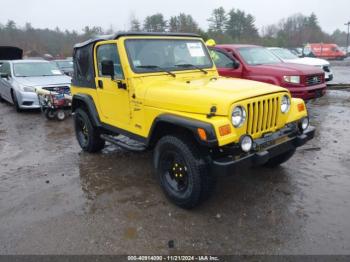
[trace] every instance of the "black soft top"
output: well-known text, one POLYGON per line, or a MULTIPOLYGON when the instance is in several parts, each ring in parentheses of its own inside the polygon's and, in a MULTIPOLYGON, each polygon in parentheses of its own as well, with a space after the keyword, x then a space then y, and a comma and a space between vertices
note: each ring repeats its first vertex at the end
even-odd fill
POLYGON ((108 35, 103 35, 93 38, 81 43, 76 44, 74 47, 75 49, 83 47, 88 45, 93 44, 99 41, 113 40, 126 36, 165 36, 186 37, 200 37, 199 35, 190 33, 180 33, 160 32, 121 32, 116 34, 108 35))
POLYGON ((93 50, 96 42, 108 40, 114 40, 124 36, 158 36, 165 37, 169 36, 184 37, 201 37, 195 34, 181 33, 171 33, 137 32, 122 32, 113 35, 109 35, 99 36, 93 39, 75 45, 73 52, 73 63, 74 71, 72 79, 72 84, 78 87, 92 88, 96 88, 95 78, 94 59, 93 50))

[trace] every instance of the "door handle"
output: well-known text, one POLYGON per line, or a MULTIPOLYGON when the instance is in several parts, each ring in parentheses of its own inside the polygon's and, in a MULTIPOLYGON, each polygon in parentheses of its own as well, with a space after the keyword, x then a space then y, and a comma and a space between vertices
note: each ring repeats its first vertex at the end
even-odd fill
POLYGON ((102 80, 98 80, 98 87, 101 89, 103 89, 103 81, 102 80))

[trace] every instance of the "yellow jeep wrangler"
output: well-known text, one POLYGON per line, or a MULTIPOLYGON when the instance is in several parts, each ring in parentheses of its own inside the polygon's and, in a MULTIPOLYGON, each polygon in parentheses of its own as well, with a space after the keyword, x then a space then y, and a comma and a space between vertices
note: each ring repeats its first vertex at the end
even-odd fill
POLYGON ((73 95, 72 108, 74 115, 77 140, 84 151, 97 152, 103 149, 106 141, 130 150, 139 151, 153 149, 153 164, 162 188, 169 199, 179 206, 186 208, 194 207, 209 196, 214 187, 217 175, 233 173, 237 167, 252 165, 274 167, 288 160, 294 153, 296 148, 313 138, 315 129, 309 126, 308 114, 304 102, 300 99, 294 99, 286 89, 272 85, 252 81, 220 77, 202 39, 198 35, 174 33, 120 33, 115 35, 97 38, 74 46, 74 73, 71 90, 73 95))

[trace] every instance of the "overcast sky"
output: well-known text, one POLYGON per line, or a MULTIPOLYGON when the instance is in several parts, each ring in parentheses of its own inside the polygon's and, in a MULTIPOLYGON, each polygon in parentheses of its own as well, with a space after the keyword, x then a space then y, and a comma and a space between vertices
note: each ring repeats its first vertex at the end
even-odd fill
POLYGON ((172 0, 170 1, 162 0, 60 0, 0 0, 0 23, 4 24, 10 19, 15 21, 20 27, 29 21, 34 27, 47 28, 54 28, 57 26, 63 29, 73 29, 80 31, 85 25, 94 26, 100 26, 108 30, 112 25, 114 30, 128 30, 130 17, 133 15, 142 20, 145 16, 160 12, 164 14, 166 18, 172 15, 176 15, 181 12, 191 14, 203 29, 207 29, 208 25, 207 20, 213 9, 222 6, 227 10, 234 8, 238 8, 250 13, 255 16, 257 25, 260 30, 262 26, 275 23, 283 18, 296 13, 302 13, 308 16, 312 12, 316 13, 322 27, 326 32, 331 33, 338 28, 345 30, 344 23, 350 20, 350 0, 332 0, 328 1, 322 0, 199 0, 172 0))

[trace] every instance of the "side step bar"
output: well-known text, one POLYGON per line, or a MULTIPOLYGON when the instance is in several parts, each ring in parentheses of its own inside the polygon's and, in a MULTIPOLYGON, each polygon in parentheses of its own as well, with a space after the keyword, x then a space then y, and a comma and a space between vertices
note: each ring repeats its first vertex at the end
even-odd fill
POLYGON ((124 136, 120 135, 117 137, 112 136, 104 134, 103 133, 100 137, 104 140, 116 145, 124 149, 132 151, 141 152, 146 150, 146 146, 145 145, 134 140, 128 138, 124 136))

